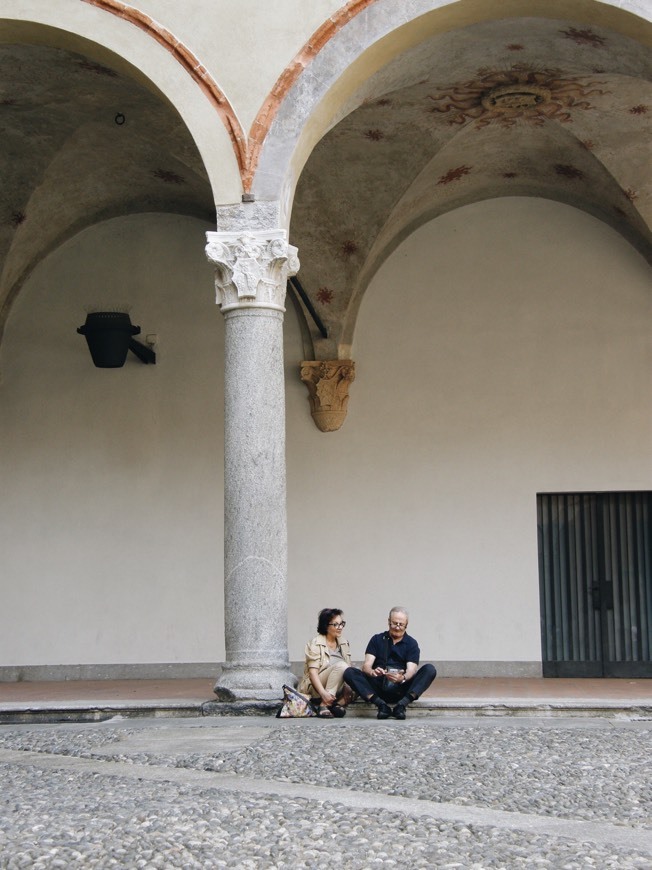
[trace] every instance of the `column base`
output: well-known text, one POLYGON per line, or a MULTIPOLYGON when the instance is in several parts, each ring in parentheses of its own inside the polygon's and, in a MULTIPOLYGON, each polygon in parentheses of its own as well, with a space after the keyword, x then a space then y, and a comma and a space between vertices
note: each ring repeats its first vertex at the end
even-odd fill
POLYGON ((282 688, 284 684, 295 686, 298 678, 291 671, 289 662, 285 665, 268 665, 254 662, 242 663, 225 662, 222 667, 222 671, 214 687, 214 692, 219 701, 252 700, 269 700, 282 699, 283 693, 282 688))

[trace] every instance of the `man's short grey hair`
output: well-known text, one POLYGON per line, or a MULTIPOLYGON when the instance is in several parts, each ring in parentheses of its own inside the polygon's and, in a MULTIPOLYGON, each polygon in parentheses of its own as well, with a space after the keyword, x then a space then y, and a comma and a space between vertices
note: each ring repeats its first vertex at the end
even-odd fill
POLYGON ((389 619, 391 620, 393 614, 404 614, 408 622, 409 620, 409 613, 407 609, 399 606, 395 606, 390 610, 389 615, 389 619))

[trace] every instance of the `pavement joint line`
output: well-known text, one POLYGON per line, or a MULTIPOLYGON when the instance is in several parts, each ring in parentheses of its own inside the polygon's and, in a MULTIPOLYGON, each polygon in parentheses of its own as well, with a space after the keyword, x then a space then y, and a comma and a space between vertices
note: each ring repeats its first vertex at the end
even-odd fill
POLYGON ((367 812, 374 809, 412 816, 423 816, 442 821, 520 831, 553 838, 560 837, 577 842, 590 842, 600 846, 618 847, 652 854, 652 830, 596 821, 583 821, 447 803, 440 803, 374 792, 367 792, 227 774, 213 771, 122 762, 109 759, 91 759, 29 751, 0 749, 0 763, 36 767, 46 770, 69 770, 108 776, 157 782, 170 782, 198 788, 330 802, 367 812))

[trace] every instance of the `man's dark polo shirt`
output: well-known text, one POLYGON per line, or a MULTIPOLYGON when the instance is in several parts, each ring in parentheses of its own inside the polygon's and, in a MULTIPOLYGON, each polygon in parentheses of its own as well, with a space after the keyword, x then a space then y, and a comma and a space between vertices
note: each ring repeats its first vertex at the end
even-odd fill
POLYGON ((388 632, 384 632, 372 636, 364 653, 375 655, 374 667, 393 667, 405 670, 408 662, 419 664, 420 656, 420 649, 415 639, 406 633, 401 640, 394 644, 388 632))

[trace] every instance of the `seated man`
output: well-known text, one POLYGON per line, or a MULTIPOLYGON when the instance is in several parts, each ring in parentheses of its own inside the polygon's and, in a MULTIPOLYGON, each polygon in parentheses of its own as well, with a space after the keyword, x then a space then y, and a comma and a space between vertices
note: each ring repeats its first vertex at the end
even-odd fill
POLYGON ((386 719, 392 716, 403 721, 406 717, 406 707, 412 701, 417 699, 430 685, 436 677, 436 668, 431 664, 426 664, 419 668, 420 650, 416 640, 407 634, 408 614, 403 607, 393 607, 389 614, 389 630, 373 636, 367 646, 362 669, 350 667, 343 673, 344 681, 362 698, 375 704, 378 708, 377 719, 386 719))

